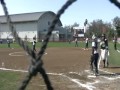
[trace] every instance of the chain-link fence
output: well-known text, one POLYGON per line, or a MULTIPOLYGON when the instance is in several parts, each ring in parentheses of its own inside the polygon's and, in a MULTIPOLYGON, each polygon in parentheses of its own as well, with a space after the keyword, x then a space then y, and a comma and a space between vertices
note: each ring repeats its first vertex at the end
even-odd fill
MULTIPOLYGON (((58 12, 55 19, 53 21, 51 25, 48 30, 48 32, 45 36, 45 37, 44 41, 40 50, 37 54, 28 46, 26 42, 25 42, 20 38, 19 37, 14 26, 13 25, 11 19, 9 15, 8 8, 7 10, 6 3, 3 1, 5 0, 0 0, 1 2, 1 4, 3 8, 5 15, 7 19, 7 24, 9 25, 9 29, 12 33, 12 34, 17 42, 31 57, 31 65, 30 65, 28 74, 23 81, 20 87, 19 86, 19 90, 25 90, 26 88, 33 76, 36 76, 38 73, 42 75, 43 78, 45 83, 48 90, 52 90, 55 88, 53 88, 48 76, 46 73, 45 69, 43 68, 43 64, 42 57, 45 51, 51 35, 53 30, 54 30, 56 24, 61 16, 68 7, 77 0, 68 0, 61 8, 58 12)), ((116 0, 108 0, 112 3, 114 3, 120 10, 120 3, 116 0)))

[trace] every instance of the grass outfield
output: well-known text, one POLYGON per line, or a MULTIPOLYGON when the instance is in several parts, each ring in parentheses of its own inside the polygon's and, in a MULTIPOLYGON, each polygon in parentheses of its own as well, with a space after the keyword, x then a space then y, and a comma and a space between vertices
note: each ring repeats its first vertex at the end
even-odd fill
MULTIPOLYGON (((113 43, 109 43, 109 47, 110 55, 108 59, 110 64, 116 67, 118 67, 116 66, 120 67, 120 53, 119 54, 117 50, 114 50, 114 46, 113 43)), ((118 42, 117 47, 117 49, 120 51, 120 44, 118 42)))

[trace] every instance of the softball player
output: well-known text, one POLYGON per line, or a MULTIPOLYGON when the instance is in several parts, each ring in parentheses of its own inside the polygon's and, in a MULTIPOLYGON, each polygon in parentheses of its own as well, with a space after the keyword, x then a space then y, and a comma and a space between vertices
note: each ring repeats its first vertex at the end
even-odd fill
POLYGON ((98 46, 97 42, 98 44, 96 36, 94 39, 93 37, 92 46, 92 53, 90 63, 90 65, 92 72, 95 68, 95 75, 97 76, 99 74, 98 71, 98 61, 99 55, 98 50, 98 46))
POLYGON ((86 37, 85 42, 85 49, 88 49, 88 45, 89 41, 88 37, 86 37))
POLYGON ((33 51, 36 51, 36 47, 35 49, 36 45, 36 41, 33 37, 33 51))
POLYGON ((78 40, 79 39, 75 38, 75 47, 78 47, 78 40))
POLYGON ((9 39, 7 39, 8 48, 11 48, 10 44, 11 44, 9 39))
POLYGON ((102 39, 100 43, 100 56, 98 64, 98 68, 99 68, 101 60, 103 60, 103 61, 104 67, 103 65, 104 69, 106 66, 107 68, 109 64, 108 59, 109 52, 108 47, 108 39, 107 41, 106 37, 104 33, 102 36, 102 39))

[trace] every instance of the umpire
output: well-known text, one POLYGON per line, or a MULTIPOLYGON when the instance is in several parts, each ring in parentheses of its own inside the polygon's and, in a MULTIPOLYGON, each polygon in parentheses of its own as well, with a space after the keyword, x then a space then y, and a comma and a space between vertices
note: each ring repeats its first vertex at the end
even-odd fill
POLYGON ((98 62, 99 56, 98 49, 98 45, 97 38, 95 37, 93 38, 92 39, 92 51, 90 63, 91 70, 95 73, 96 77, 99 73, 98 72, 98 62))

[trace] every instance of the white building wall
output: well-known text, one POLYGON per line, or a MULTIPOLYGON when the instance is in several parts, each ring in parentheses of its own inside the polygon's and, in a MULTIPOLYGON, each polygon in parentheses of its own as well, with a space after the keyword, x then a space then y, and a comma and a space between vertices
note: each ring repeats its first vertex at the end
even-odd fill
MULTIPOLYGON (((25 36, 26 38, 26 35, 29 41, 32 41, 34 36, 36 36, 37 39, 37 22, 23 22, 21 23, 15 23, 14 26, 20 38, 22 38, 24 41, 25 36)), ((11 33, 7 24, 1 24, 0 29, 0 35, 1 39, 5 39, 9 38, 12 39, 13 37, 11 33)))
MULTIPOLYGON (((49 29, 50 25, 54 19, 55 17, 56 16, 50 13, 48 13, 46 14, 41 17, 40 18, 38 22, 38 33, 45 34, 48 32, 48 27, 49 29)), ((57 36, 56 34, 52 34, 50 40, 51 41, 52 40, 53 42, 53 37, 55 41, 59 41, 59 37, 57 33, 57 36)), ((57 23, 56 26, 56 27, 60 27, 57 23)), ((44 37, 39 38, 42 39, 44 39, 44 37)), ((43 34, 43 36, 44 36, 44 35, 43 34)))
MULTIPOLYGON (((37 39, 37 31, 20 31, 19 33, 18 31, 18 36, 23 40, 25 40, 26 35, 28 40, 28 41, 32 42, 34 36, 35 38, 35 35, 37 39)), ((5 39, 10 38, 8 39, 13 39, 12 33, 10 32, 1 32, 2 34, 1 35, 1 39, 5 39)))
POLYGON ((42 32, 48 31, 48 29, 50 25, 49 26, 48 23, 51 24, 52 20, 53 20, 54 16, 52 16, 52 15, 48 13, 49 14, 46 14, 40 17, 39 21, 38 22, 38 30, 40 31, 44 31, 42 32))
POLYGON ((0 24, 0 32, 9 32, 9 28, 7 24, 0 24))
MULTIPOLYGON (((16 22, 14 22, 14 27, 15 27, 17 32, 20 37, 20 38, 24 39, 27 35, 27 37, 31 42, 34 36, 36 36, 36 38, 39 38, 38 36, 39 32, 45 35, 47 32, 50 25, 54 19, 55 18, 55 14, 50 12, 47 12, 41 15, 39 15, 40 17, 40 19, 37 14, 37 17, 39 18, 36 19, 34 19, 36 16, 32 19, 33 21, 28 21, 30 22, 26 21, 23 21, 23 23, 21 19, 17 21, 19 18, 14 19, 16 20, 16 22), (35 21, 33 20, 37 20, 35 21)), ((5 39, 9 38, 13 38, 8 26, 9 25, 4 24, 5 21, 1 23, 0 26, 0 38, 5 39)), ((53 34, 53 38, 52 36, 51 39, 52 41, 54 36, 56 39, 54 40, 59 40, 59 38, 58 34, 53 34)), ((57 22, 59 23, 55 26, 57 27, 60 27, 61 26, 61 22, 57 22)), ((41 38, 41 39, 45 39, 43 38, 41 38)), ((21 18, 23 17, 22 15, 21 18)), ((56 28, 55 30, 57 31, 56 28)))
POLYGON ((2 39, 6 39, 10 34, 9 33, 11 32, 0 32, 0 38, 2 39))
POLYGON ((33 41, 33 37, 35 37, 35 35, 37 39, 37 32, 38 31, 22 31, 18 33, 19 37, 21 37, 24 41, 27 35, 27 41, 32 42, 33 41))
POLYGON ((15 26, 17 31, 37 31, 37 22, 23 22, 21 23, 15 23, 14 26, 15 26))

